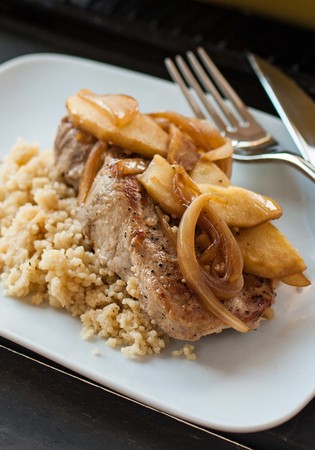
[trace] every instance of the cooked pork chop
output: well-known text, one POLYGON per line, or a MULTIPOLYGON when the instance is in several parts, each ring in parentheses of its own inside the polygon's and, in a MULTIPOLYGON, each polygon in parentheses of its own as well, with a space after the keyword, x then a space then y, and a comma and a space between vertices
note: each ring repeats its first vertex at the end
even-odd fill
POLYGON ((80 180, 84 167, 85 162, 94 145, 96 145, 97 140, 91 135, 75 128, 72 123, 68 118, 65 118, 61 121, 55 141, 55 157, 58 168, 66 183, 72 186, 77 190, 78 190, 80 180))
MULTIPOLYGON (((114 148, 107 151, 104 160, 104 164, 95 179, 85 203, 78 210, 78 217, 82 224, 84 233, 99 253, 102 262, 126 281, 132 276, 138 279, 140 295, 139 299, 141 306, 161 329, 170 336, 177 339, 198 340, 201 336, 220 331, 227 327, 224 323, 205 309, 194 292, 184 282, 179 266, 175 249, 164 234, 155 211, 155 206, 134 175, 122 175, 116 165, 126 157, 121 149, 114 148)), ((86 137, 83 142, 76 138, 79 131, 75 129, 68 120, 63 120, 60 125, 55 144, 56 163, 68 183, 77 188, 85 161, 95 142, 93 138, 88 145, 86 137)), ((251 328, 257 328, 265 310, 271 306, 275 295, 269 280, 246 274, 244 287, 238 296, 223 303, 251 328)))

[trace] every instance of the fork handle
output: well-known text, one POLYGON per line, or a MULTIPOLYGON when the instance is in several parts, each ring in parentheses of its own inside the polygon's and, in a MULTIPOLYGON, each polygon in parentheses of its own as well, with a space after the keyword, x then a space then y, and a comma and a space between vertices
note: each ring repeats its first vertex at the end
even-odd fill
POLYGON ((315 182, 315 166, 311 163, 305 160, 301 157, 297 155, 287 152, 272 152, 274 153, 269 153, 253 155, 237 155, 235 159, 242 162, 251 162, 276 161, 285 162, 296 168, 314 182, 315 182))
MULTIPOLYGON (((312 163, 297 155, 289 153, 282 153, 280 151, 277 155, 281 160, 286 162, 300 170, 301 172, 314 182, 315 182, 315 167, 312 163)), ((275 153, 273 156, 277 154, 275 153)))

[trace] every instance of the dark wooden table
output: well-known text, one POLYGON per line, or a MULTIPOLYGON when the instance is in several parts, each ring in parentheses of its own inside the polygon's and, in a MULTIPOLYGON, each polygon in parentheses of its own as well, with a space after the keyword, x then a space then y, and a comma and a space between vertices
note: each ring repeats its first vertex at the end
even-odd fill
MULTIPOLYGON (((225 450, 246 448, 263 449, 310 450, 315 448, 315 400, 306 406, 296 417, 281 426, 263 432, 247 434, 229 434, 204 429, 188 424, 142 406, 106 390, 87 380, 82 380, 67 370, 3 338, 0 338, 0 448, 28 450, 41 449, 74 449, 78 450, 111 449, 115 450, 144 449, 208 449, 225 450)), ((48 33, 40 36, 31 27, 0 17, 0 63, 23 54, 38 52, 57 52, 78 54, 159 76, 167 77, 163 69, 163 54, 152 55, 143 47, 116 42, 115 51, 110 45, 100 53, 98 49, 82 45, 79 50, 73 46, 70 36, 68 42, 48 33)), ((268 106, 264 96, 255 95, 255 106, 271 113, 272 108, 268 106)), ((254 80, 249 78, 246 82, 247 93, 257 88, 254 80)), ((235 75, 235 84, 239 81, 235 75)))

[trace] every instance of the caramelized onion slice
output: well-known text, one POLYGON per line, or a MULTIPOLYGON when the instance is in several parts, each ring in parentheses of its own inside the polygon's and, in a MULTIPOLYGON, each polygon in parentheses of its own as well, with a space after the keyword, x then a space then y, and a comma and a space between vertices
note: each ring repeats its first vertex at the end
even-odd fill
POLYGON ((178 164, 185 168, 185 170, 189 170, 193 169, 199 157, 195 144, 176 126, 172 123, 169 128, 169 133, 170 137, 167 160, 171 164, 178 164))
POLYGON ((103 161, 102 157, 104 152, 108 148, 106 144, 102 142, 98 142, 92 149, 85 164, 83 174, 80 181, 78 197, 78 203, 79 205, 85 202, 93 182, 95 177, 101 166, 103 161))
MULTIPOLYGON (((189 136, 198 148, 200 150, 207 153, 223 147, 227 144, 227 147, 232 148, 230 141, 222 136, 208 121, 196 118, 190 118, 174 112, 165 111, 167 112, 163 112, 151 113, 150 116, 158 122, 161 121, 167 121, 171 124, 175 124, 178 128, 189 136)), ((231 155, 223 158, 219 160, 220 151, 216 156, 216 163, 221 170, 229 177, 231 176, 232 168, 232 160, 231 155)))
POLYGON ((202 160, 212 161, 216 161, 225 159, 230 158, 233 154, 233 147, 230 141, 227 141, 225 144, 219 147, 218 148, 202 154, 200 158, 202 160))
POLYGON ((231 327, 240 332, 249 332, 248 326, 225 307, 215 296, 209 285, 209 278, 204 270, 198 262, 195 250, 195 229, 200 215, 207 204, 210 196, 207 194, 203 194, 195 198, 185 212, 180 223, 178 232, 177 251, 180 268, 187 283, 197 295, 206 309, 223 321, 226 325, 231 327))
POLYGON ((136 175, 141 174, 146 170, 147 166, 143 159, 139 158, 126 158, 119 160, 115 165, 115 166, 120 175, 136 175))
MULTIPOLYGON (((203 231, 208 235, 211 243, 209 247, 201 256, 199 262, 204 266, 208 265, 210 270, 203 273, 207 279, 208 285, 216 296, 221 300, 232 298, 239 293, 243 285, 243 258, 235 239, 226 223, 211 205, 213 203, 221 200, 216 197, 208 193, 208 201, 204 204, 203 213, 198 220, 198 224, 203 231), (223 271, 224 276, 219 273, 223 271), (212 200, 210 205, 209 200, 212 200), (217 270, 218 265, 220 270, 217 270)), ((177 166, 174 178, 174 192, 179 202, 187 207, 190 205, 194 198, 201 194, 196 185, 182 168, 177 166)))
MULTIPOLYGON (((202 148, 207 151, 211 150, 213 147, 211 142, 207 139, 207 135, 205 135, 198 125, 198 122, 192 119, 175 112, 166 111, 164 112, 151 113, 150 116, 154 119, 165 119, 169 121, 174 124, 184 132, 191 137, 191 138, 197 146, 202 148)), ((222 145, 224 141, 222 137, 222 145)))
POLYGON ((209 286, 217 298, 221 300, 225 300, 235 297, 241 290, 243 286, 243 258, 236 242, 231 232, 224 222, 215 212, 207 202, 204 208, 203 214, 199 220, 201 227, 214 237, 213 242, 202 255, 199 261, 204 267, 209 266, 209 271, 203 271, 209 286))
POLYGON ((94 105, 103 113, 104 113, 113 124, 119 127, 122 127, 128 124, 135 116, 139 111, 139 106, 137 101, 132 97, 123 94, 117 95, 105 94, 107 95, 98 95, 86 89, 82 89, 78 94, 81 98, 89 102, 94 105))
POLYGON ((157 205, 155 208, 155 210, 158 218, 164 233, 167 238, 173 247, 176 249, 177 243, 177 231, 174 231, 174 230, 170 225, 167 219, 167 217, 157 205))

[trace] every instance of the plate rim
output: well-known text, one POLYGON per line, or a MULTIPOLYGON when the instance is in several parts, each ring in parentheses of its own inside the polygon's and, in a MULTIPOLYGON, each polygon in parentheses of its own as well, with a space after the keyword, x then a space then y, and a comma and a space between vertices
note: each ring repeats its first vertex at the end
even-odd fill
MULTIPOLYGON (((121 67, 97 61, 87 58, 82 58, 77 56, 67 55, 56 53, 46 53, 32 53, 16 57, 4 62, 0 66, 0 78, 3 72, 17 68, 26 63, 41 62, 48 60, 52 62, 56 62, 61 60, 88 64, 102 68, 109 68, 125 72, 126 74, 131 73, 137 76, 154 79, 167 84, 172 82, 169 81, 121 67)), ((245 427, 237 426, 234 428, 230 426, 227 427, 216 424, 202 423, 203 426, 213 426, 219 430, 233 432, 249 432, 265 430, 267 428, 273 427, 285 422, 297 414, 307 404, 311 401, 315 394, 315 385, 314 387, 314 394, 310 393, 309 398, 304 399, 304 401, 293 410, 284 418, 283 416, 277 420, 265 421, 265 423, 256 426, 245 427)), ((25 346, 23 343, 19 342, 11 336, 10 339, 20 345, 25 346)), ((196 422, 192 419, 187 419, 187 417, 183 420, 191 420, 193 423, 200 424, 200 420, 196 422)), ((150 408, 152 406, 141 400, 141 403, 150 408)), ((59 361, 50 356, 49 359, 58 363, 59 361)), ((46 355, 38 351, 38 349, 35 351, 45 357, 46 355)), ((169 414, 158 408, 157 410, 163 413, 169 414)), ((133 401, 137 401, 135 398, 129 398, 133 401)), ((77 373, 83 373, 81 372, 76 369, 77 373)), ((102 385, 105 383, 98 380, 102 385)), ((25 348, 32 350, 29 346, 25 348)), ((268 114, 263 112, 267 116, 271 116, 268 114)), ((179 417, 177 413, 174 417, 179 417)), ((113 387, 113 389, 117 389, 117 387, 113 387)), ((128 398, 131 395, 127 394, 128 398)), ((63 361, 61 364, 64 365, 63 361)))

